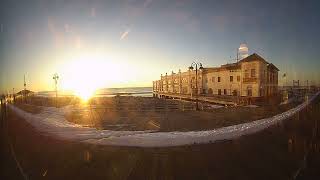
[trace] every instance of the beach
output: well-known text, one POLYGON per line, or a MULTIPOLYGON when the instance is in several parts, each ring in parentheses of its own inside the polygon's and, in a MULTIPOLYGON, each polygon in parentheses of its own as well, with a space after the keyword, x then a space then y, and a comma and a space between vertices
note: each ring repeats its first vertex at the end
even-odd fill
POLYGON ((58 104, 58 107, 70 107, 70 111, 65 114, 65 118, 69 121, 87 127, 93 127, 98 129, 119 130, 129 130, 133 131, 144 130, 155 130, 164 132, 173 131, 191 131, 208 130, 249 122, 260 119, 270 117, 288 110, 296 106, 302 102, 296 101, 288 104, 260 106, 248 106, 226 107, 221 105, 204 103, 199 103, 200 111, 195 111, 195 102, 184 101, 172 99, 160 99, 151 97, 131 96, 95 97, 90 100, 84 105, 78 97, 59 97, 56 105, 56 98, 52 97, 46 97, 34 96, 29 98, 29 102, 27 106, 17 101, 16 106, 20 107, 32 113, 37 113, 41 112, 41 107, 54 107, 58 104))
MULTIPOLYGON (((317 169, 319 160, 319 139, 314 142, 311 130, 314 126, 315 121, 319 115, 319 103, 316 104, 281 124, 251 135, 245 136, 229 141, 222 141, 212 144, 194 145, 177 147, 157 148, 143 148, 104 146, 72 142, 58 139, 41 134, 28 123, 9 110, 6 119, 8 130, 8 138, 11 143, 17 159, 23 168, 24 172, 29 179, 68 179, 72 178, 83 179, 285 179, 292 178, 301 166, 307 147, 313 147, 310 152, 313 161, 308 161, 307 168, 302 171, 300 179, 312 179, 319 175, 317 169)), ((11 176, 8 172, 7 180, 11 176)))

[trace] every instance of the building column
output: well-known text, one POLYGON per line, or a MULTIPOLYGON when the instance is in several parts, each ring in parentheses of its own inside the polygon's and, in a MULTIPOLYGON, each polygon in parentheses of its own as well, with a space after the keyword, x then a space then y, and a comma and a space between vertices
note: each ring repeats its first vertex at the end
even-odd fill
POLYGON ((197 89, 199 95, 200 94, 201 94, 203 90, 203 80, 204 82, 202 74, 202 70, 199 69, 198 72, 199 70, 198 75, 198 82, 199 80, 198 86, 198 91, 197 89), (199 82, 200 76, 201 78, 201 79, 199 82))
POLYGON ((172 71, 171 79, 172 93, 174 93, 175 86, 174 88, 175 85, 174 80, 174 72, 172 71))
POLYGON ((168 83, 167 72, 165 76, 166 86, 166 93, 168 93, 168 83))
POLYGON ((155 81, 153 81, 153 97, 155 97, 155 81))
POLYGON ((163 75, 161 73, 160 84, 160 92, 163 92, 163 75))
POLYGON ((192 94, 192 90, 191 85, 192 87, 191 78, 191 72, 189 71, 191 71, 189 68, 188 73, 188 94, 192 94))

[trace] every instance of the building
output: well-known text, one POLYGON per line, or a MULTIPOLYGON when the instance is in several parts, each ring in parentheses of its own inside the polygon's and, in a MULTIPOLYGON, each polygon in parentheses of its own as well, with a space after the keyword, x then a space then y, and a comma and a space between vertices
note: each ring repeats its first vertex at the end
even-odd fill
POLYGON ((208 96, 206 97, 215 96, 226 96, 249 97, 255 98, 272 96, 277 93, 278 81, 278 73, 279 69, 273 64, 268 62, 256 53, 255 53, 237 62, 229 64, 222 65, 219 67, 207 67, 199 69, 197 77, 195 70, 190 70, 183 72, 174 73, 162 75, 159 80, 153 82, 153 91, 156 96, 163 94, 174 94, 189 95, 208 96))

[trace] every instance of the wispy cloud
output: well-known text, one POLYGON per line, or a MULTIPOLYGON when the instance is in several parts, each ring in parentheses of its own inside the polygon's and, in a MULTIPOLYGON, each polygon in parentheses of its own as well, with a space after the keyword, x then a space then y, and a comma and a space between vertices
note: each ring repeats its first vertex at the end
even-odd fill
POLYGON ((65 30, 66 33, 70 33, 71 31, 70 32, 70 28, 69 24, 66 23, 64 26, 65 30))
POLYGON ((126 30, 125 33, 124 31, 120 37, 120 40, 122 40, 126 38, 130 32, 130 29, 126 30))
POLYGON ((61 33, 57 27, 56 27, 54 22, 52 18, 50 17, 48 17, 47 27, 48 27, 49 32, 53 35, 55 43, 55 46, 58 47, 62 47, 64 43, 64 37, 62 31, 61 33))
POLYGON ((151 3, 152 3, 153 0, 145 0, 144 4, 143 5, 144 9, 145 8, 151 3))
POLYGON ((76 36, 74 39, 75 47, 77 49, 81 49, 83 46, 83 41, 80 36, 76 36))
POLYGON ((90 12, 91 17, 96 17, 96 10, 93 6, 93 8, 91 8, 91 14, 90 12))

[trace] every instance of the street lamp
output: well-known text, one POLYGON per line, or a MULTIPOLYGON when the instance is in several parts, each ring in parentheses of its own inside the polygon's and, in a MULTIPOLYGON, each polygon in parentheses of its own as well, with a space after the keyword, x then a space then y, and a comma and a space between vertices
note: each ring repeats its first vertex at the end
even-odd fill
POLYGON ((203 69, 202 64, 203 63, 196 62, 192 62, 191 67, 190 65, 189 70, 190 70, 192 71, 195 67, 196 77, 196 110, 199 110, 198 101, 198 69, 201 70, 203 69), (198 67, 199 65, 199 69, 198 67))
POLYGON ((53 77, 53 78, 55 82, 55 86, 56 98, 56 107, 58 107, 58 103, 57 94, 57 85, 59 77, 57 73, 55 73, 53 77))

